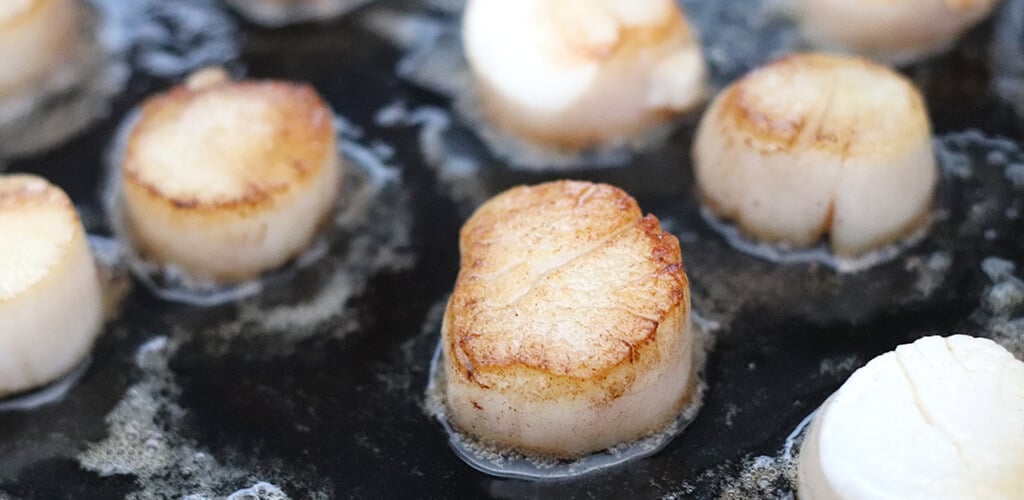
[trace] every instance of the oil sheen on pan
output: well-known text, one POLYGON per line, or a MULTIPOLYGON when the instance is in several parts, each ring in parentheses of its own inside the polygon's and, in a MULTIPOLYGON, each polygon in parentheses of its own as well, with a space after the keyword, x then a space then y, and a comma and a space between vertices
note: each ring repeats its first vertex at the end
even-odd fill
MULTIPOLYGON (((737 229, 705 217, 692 171, 693 138, 705 103, 664 123, 643 145, 570 154, 531 148, 480 125, 483 114, 463 92, 472 84, 460 44, 461 0, 351 2, 357 8, 283 28, 267 28, 218 0, 87 0, 94 50, 77 85, 66 85, 56 113, 45 113, 70 131, 41 136, 0 123, 0 170, 40 175, 67 193, 84 228, 108 303, 118 304, 87 355, 49 385, 0 400, 0 498, 602 498, 779 498, 796 493, 799 452, 813 413, 859 368, 878 356, 927 336, 958 333, 991 339, 1020 359, 1024 354, 1024 105, 1024 43, 1019 22, 1024 0, 1002 1, 990 19, 964 31, 950 48, 896 68, 920 90, 931 120, 937 177, 929 227, 891 255, 850 272, 830 261, 827 242, 794 252, 754 242, 737 229), (459 229, 478 206, 509 188, 562 178, 611 184, 625 190, 679 242, 689 280, 694 325, 707 335, 703 403, 694 420, 654 455, 556 481, 498 478, 463 462, 425 396, 445 306, 459 270, 459 229), (119 236, 118 222, 111 217, 109 165, 116 164, 118 135, 142 101, 179 83, 195 69, 217 65, 237 79, 273 79, 309 83, 331 109, 337 149, 346 166, 339 201, 319 240, 295 261, 241 289, 197 296, 140 263, 119 236), (135 283, 135 287, 107 286, 104 276, 135 283)), ((756 67, 794 51, 809 49, 796 6, 776 1, 738 0, 718 2, 679 1, 705 61, 708 98, 756 67)), ((13 115, 18 102, 0 104, 13 115)))

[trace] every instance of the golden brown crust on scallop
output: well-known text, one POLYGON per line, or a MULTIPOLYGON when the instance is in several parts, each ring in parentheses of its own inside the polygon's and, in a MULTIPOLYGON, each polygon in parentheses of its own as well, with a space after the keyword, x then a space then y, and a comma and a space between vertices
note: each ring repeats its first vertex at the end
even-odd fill
POLYGON ((946 5, 952 9, 963 10, 969 10, 981 7, 987 7, 995 3, 998 0, 945 0, 946 5))
POLYGON ((76 223, 77 217, 70 200, 65 194, 49 185, 45 180, 34 175, 17 174, 0 177, 0 211, 17 211, 29 207, 48 206, 69 209, 69 214, 76 223))
POLYGON ((798 248, 812 245, 828 232, 834 254, 853 257, 900 239, 927 224, 937 174, 927 112, 919 92, 903 77, 886 68, 857 57, 808 53, 788 56, 754 71, 724 90, 706 111, 696 134, 692 151, 698 193, 705 205, 718 216, 735 222, 743 233, 766 243, 784 243, 798 248))
POLYGON ((536 40, 545 46, 544 54, 566 67, 585 65, 599 65, 598 73, 587 90, 572 101, 552 111, 529 110, 517 99, 506 96, 499 90, 501 82, 490 82, 488 76, 474 71, 475 90, 485 115, 503 130, 532 142, 571 151, 640 135, 644 131, 668 122, 682 111, 669 106, 638 102, 632 118, 609 120, 590 117, 608 106, 608 102, 622 103, 620 88, 625 75, 644 75, 635 78, 632 84, 641 87, 649 86, 652 68, 644 66, 682 50, 700 51, 684 13, 669 2, 661 16, 649 23, 631 24, 608 12, 601 20, 614 24, 613 36, 592 36, 580 12, 594 13, 595 7, 580 7, 553 0, 548 16, 541 16, 537 23, 551 23, 550 31, 556 35, 536 40))
POLYGON ((338 192, 344 167, 336 148, 331 110, 309 85, 271 81, 230 81, 222 69, 208 68, 191 74, 185 83, 147 100, 129 137, 121 167, 123 176, 122 193, 128 231, 140 253, 159 262, 176 266, 195 278, 223 283, 244 281, 281 265, 301 252, 316 235, 316 228, 327 219, 338 192))
POLYGON ((0 16, 0 30, 2 30, 12 26, 15 26, 36 15, 37 13, 48 5, 59 0, 31 0, 31 2, 27 8, 16 13, 12 16, 5 18, 0 16))
POLYGON ((540 377, 548 382, 535 385, 538 397, 582 390, 580 380, 593 381, 613 399, 616 387, 625 390, 641 366, 632 366, 637 370, 616 370, 621 364, 648 365, 658 361, 658 350, 645 348, 657 341, 657 332, 668 317, 675 321, 688 316, 688 282, 684 273, 678 239, 662 230, 655 216, 643 217, 634 199, 616 187, 583 182, 561 181, 530 187, 515 187, 484 204, 463 227, 460 238, 462 265, 446 315, 446 339, 462 374, 482 386, 514 379, 507 376, 513 372, 519 377, 540 377))
POLYGON ((673 38, 692 39, 690 28, 681 10, 673 8, 665 8, 664 14, 658 18, 656 23, 629 25, 610 13, 603 19, 614 24, 615 36, 599 39, 594 39, 583 24, 587 22, 581 18, 581 8, 563 0, 551 0, 551 16, 545 19, 555 24, 553 30, 561 36, 551 41, 559 42, 549 47, 549 54, 562 58, 568 64, 575 62, 601 62, 617 57, 630 58, 641 52, 668 42, 673 38))
POLYGON ((21 245, 27 243, 22 232, 29 226, 46 225, 40 231, 44 235, 35 235, 31 238, 39 238, 43 246, 57 250, 49 257, 42 257, 52 252, 35 253, 31 256, 20 255, 0 266, 4 273, 14 273, 14 277, 8 276, 0 281, 0 303, 7 301, 46 279, 50 270, 47 266, 60 265, 65 251, 72 246, 75 240, 84 236, 79 218, 71 201, 64 192, 41 177, 26 174, 0 175, 0 247, 11 251, 7 244, 21 245), (18 240, 5 242, 6 238, 14 238, 18 240))
POLYGON ((831 151, 844 155, 861 154, 875 150, 883 150, 891 145, 913 143, 901 138, 930 135, 930 129, 923 99, 912 83, 904 77, 886 67, 858 57, 807 53, 787 56, 750 73, 727 88, 713 106, 721 126, 732 130, 727 136, 739 136, 751 147, 767 153, 810 148, 831 151))
POLYGON ((314 179, 334 152, 333 126, 329 108, 309 85, 269 81, 244 81, 214 84, 195 89, 183 85, 147 100, 143 106, 141 116, 128 141, 123 167, 126 189, 151 200, 162 202, 174 210, 234 212, 265 208, 314 179), (201 161, 206 153, 245 188, 197 198, 198 189, 182 188, 177 192, 161 180, 167 168, 148 164, 155 158, 147 148, 158 148, 163 139, 187 132, 190 118, 212 112, 220 106, 232 106, 227 112, 238 111, 246 116, 225 116, 226 127, 207 136, 181 139, 183 143, 196 149, 196 157, 201 161), (238 127, 253 125, 269 127, 249 141, 245 139, 247 131, 236 132, 230 128, 233 120, 238 127), (218 133, 240 138, 232 143, 230 151, 218 150, 218 133))

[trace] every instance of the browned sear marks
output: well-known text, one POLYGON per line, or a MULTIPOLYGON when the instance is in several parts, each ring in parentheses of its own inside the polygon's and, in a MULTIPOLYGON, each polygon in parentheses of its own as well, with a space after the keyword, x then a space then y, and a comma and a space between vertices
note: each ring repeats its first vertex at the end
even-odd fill
POLYGON ((594 378, 622 363, 637 362, 640 346, 651 342, 663 318, 687 304, 688 288, 677 238, 663 231, 654 215, 643 217, 634 199, 620 189, 608 185, 569 181, 559 181, 536 186, 513 188, 482 206, 461 231, 462 265, 446 316, 452 347, 460 359, 473 367, 473 378, 479 379, 482 371, 500 371, 506 368, 529 368, 571 378, 594 378))

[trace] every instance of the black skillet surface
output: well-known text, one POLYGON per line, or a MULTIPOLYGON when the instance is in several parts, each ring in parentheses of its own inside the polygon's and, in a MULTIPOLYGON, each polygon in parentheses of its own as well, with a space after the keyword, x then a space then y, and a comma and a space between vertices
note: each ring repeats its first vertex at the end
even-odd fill
MULTIPOLYGON (((941 216, 928 237, 894 261, 855 275, 840 275, 827 266, 812 263, 774 264, 735 250, 700 218, 687 156, 694 119, 686 119, 665 145, 616 167, 538 174, 510 168, 487 156, 458 119, 446 132, 477 152, 478 166, 467 178, 456 176, 425 154, 424 123, 375 121, 378 111, 396 101, 445 113, 448 99, 395 76, 394 67, 403 54, 364 22, 382 8, 412 9, 408 2, 380 2, 335 22, 273 30, 256 27, 228 14, 238 55, 197 57, 194 63, 221 62, 248 76, 311 81, 337 112, 362 130, 349 138, 374 151, 401 175, 371 199, 372 222, 358 230, 382 233, 356 245, 352 233, 331 244, 327 259, 269 282, 261 296, 212 308, 166 302, 138 286, 99 342, 83 376, 62 399, 33 409, 0 411, 0 498, 177 498, 192 494, 216 498, 265 480, 294 498, 659 497, 773 497, 790 492, 784 476, 756 466, 753 456, 777 457, 787 435, 859 366, 875 355, 925 334, 957 332, 1000 336, 1007 345, 1020 341, 1011 328, 1014 302, 993 299, 993 282, 1017 286, 1004 259, 1024 266, 1020 190, 1003 173, 1024 158, 1014 144, 989 140, 996 136, 1024 142, 1024 122, 993 89, 1016 67, 990 48, 994 29, 1006 31, 1007 15, 1024 10, 1016 1, 952 52, 905 70, 923 87, 932 113, 945 174, 938 202, 941 216), (625 188, 681 238, 696 311, 719 324, 706 366, 707 397, 696 422, 654 457, 575 479, 541 483, 488 477, 468 467, 449 449, 444 431, 422 408, 430 356, 437 341, 438 312, 458 270, 457 230, 478 199, 513 185, 562 177, 610 182, 625 188), (475 196, 457 196, 464 183, 476 187, 475 196)), ((126 56, 134 68, 129 85, 113 100, 110 114, 73 139, 40 154, 10 162, 7 170, 39 172, 66 189, 82 211, 93 234, 110 234, 99 198, 104 154, 122 117, 145 96, 168 87, 181 73, 142 71, 136 46, 126 56)), ((162 48, 179 55, 195 49, 209 33, 173 34, 181 19, 163 21, 178 44, 162 48)), ((207 1, 182 1, 199 9, 221 9, 207 1)), ((735 76, 738 70, 717 68, 719 80, 735 76)), ((1021 54, 1024 40, 1017 38, 1008 55, 1021 54)))

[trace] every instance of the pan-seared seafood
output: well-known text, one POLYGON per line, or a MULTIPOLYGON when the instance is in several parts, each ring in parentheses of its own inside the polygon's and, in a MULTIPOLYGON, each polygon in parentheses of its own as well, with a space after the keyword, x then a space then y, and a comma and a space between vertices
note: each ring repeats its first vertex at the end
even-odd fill
POLYGON ((670 0, 469 0, 463 19, 463 45, 486 110, 491 120, 517 134, 540 143, 575 148, 624 139, 696 105, 704 96, 705 67, 701 51, 681 10, 670 0))
POLYGON ((863 500, 885 498, 920 500, 1017 499, 1024 493, 1024 377, 1024 363, 990 340, 957 335, 946 338, 929 336, 879 356, 857 371, 818 411, 802 447, 798 472, 800 500, 863 500))
POLYGON ((461 268, 442 326, 446 401, 451 421, 458 429, 492 443, 522 451, 556 457, 574 457, 600 450, 655 432, 679 415, 682 407, 690 401, 695 386, 693 337, 689 319, 689 289, 676 237, 663 232, 655 216, 642 216, 635 200, 616 187, 583 182, 562 181, 511 189, 482 205, 460 231, 461 268))
POLYGON ((805 36, 821 46, 854 52, 867 56, 893 62, 908 62, 943 50, 954 44, 961 34, 988 17, 998 2, 993 0, 798 0, 798 11, 805 36))
POLYGON ((931 142, 931 130, 923 99, 911 82, 887 68, 859 58, 818 54, 791 55, 755 70, 720 92, 702 118, 692 151, 698 190, 708 208, 718 216, 735 221, 743 232, 763 241, 784 243, 798 247, 812 245, 828 233, 834 254, 854 257, 900 239, 927 224, 938 174, 931 142))
POLYGON ((79 18, 77 0, 3 0, 0 4, 0 98, 25 90, 59 65, 70 54, 77 35, 76 31, 79 18))
POLYGON ((0 175, 0 321, 0 397, 34 388, 56 380, 80 363, 88 353, 101 328, 102 316, 101 292, 96 269, 82 225, 72 204, 63 191, 39 177, 28 175, 0 175))
POLYGON ((193 74, 187 83, 147 100, 128 141, 122 167, 124 204, 132 238, 142 253, 159 262, 176 266, 194 277, 221 282, 238 282, 279 266, 297 255, 309 244, 333 206, 339 191, 342 166, 336 147, 331 111, 310 86, 271 81, 228 82, 225 75, 213 69, 193 74))

